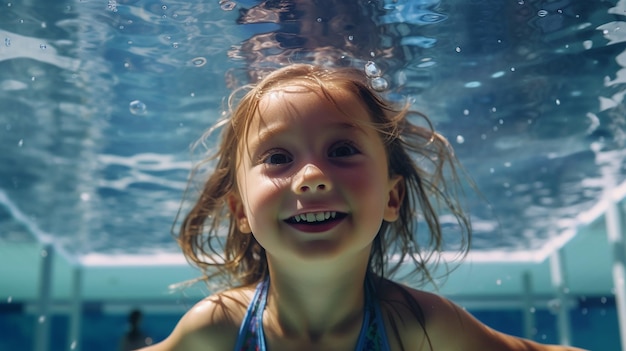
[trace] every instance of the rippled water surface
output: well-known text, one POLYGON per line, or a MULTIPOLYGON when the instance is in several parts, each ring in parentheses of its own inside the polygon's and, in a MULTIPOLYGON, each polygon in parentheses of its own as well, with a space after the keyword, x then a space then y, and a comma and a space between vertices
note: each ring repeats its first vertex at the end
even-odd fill
POLYGON ((10 242, 31 241, 51 237, 71 253, 142 253, 178 251, 170 233, 191 166, 201 155, 192 156, 188 146, 219 118, 228 92, 287 62, 312 62, 363 67, 370 60, 383 72, 385 93, 396 100, 408 96, 452 143, 460 159, 477 184, 483 197, 467 193, 475 228, 474 250, 534 250, 572 225, 604 195, 625 178, 626 109, 623 100, 626 89, 626 1, 570 0, 265 1, 87 1, 1 1, 0 6, 0 213, 0 240, 10 242))

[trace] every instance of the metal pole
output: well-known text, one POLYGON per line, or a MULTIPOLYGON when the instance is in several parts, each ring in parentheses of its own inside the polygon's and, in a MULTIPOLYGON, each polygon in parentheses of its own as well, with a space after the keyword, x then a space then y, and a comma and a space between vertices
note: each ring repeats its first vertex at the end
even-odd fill
POLYGON ((73 287, 72 292, 72 297, 70 313, 70 324, 68 338, 69 343, 68 348, 71 351, 80 351, 81 344, 80 343, 80 338, 82 314, 82 268, 80 265, 76 265, 73 269, 73 279, 72 283, 73 287))
POLYGON ((522 274, 523 295, 524 321, 524 337, 528 339, 533 339, 535 334, 535 309, 533 301, 533 293, 532 278, 530 272, 527 271, 522 274))
POLYGON ((557 313, 557 326, 559 335, 559 341, 561 345, 571 345, 571 334, 569 322, 569 308, 566 294, 567 288, 566 278, 564 272, 564 263, 562 250, 561 249, 554 252, 550 255, 550 267, 552 284, 556 292, 556 300, 558 304, 557 313))
POLYGON ((624 244, 624 235, 622 226, 624 210, 613 201, 609 201, 605 216, 608 240, 613 256, 613 262, 612 271, 618 319, 619 323, 619 329, 621 344, 621 350, 626 351, 626 266, 626 247, 624 244))
POLYGON ((49 243, 43 245, 41 252, 41 261, 39 279, 39 292, 37 314, 35 324, 35 334, 34 351, 48 351, 50 344, 50 313, 51 295, 52 269, 52 265, 55 251, 53 246, 49 243))

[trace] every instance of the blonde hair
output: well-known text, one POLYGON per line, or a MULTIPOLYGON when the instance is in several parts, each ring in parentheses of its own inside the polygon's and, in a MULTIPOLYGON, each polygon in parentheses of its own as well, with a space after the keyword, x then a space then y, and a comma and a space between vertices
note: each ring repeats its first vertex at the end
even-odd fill
POLYGON ((259 102, 265 94, 275 88, 298 84, 319 89, 325 97, 334 103, 332 88, 352 94, 363 103, 384 143, 389 162, 389 174, 402 176, 405 193, 397 222, 383 222, 373 243, 369 264, 369 272, 390 279, 408 261, 413 263, 408 275, 422 283, 434 281, 429 265, 439 261, 439 254, 444 248, 444 236, 439 217, 442 209, 454 216, 459 228, 459 251, 463 257, 470 246, 471 228, 469 218, 461 209, 459 203, 460 185, 456 169, 458 162, 448 141, 434 130, 430 121, 424 114, 410 110, 406 104, 399 108, 383 99, 369 86, 367 77, 363 71, 352 68, 329 68, 304 64, 293 64, 270 73, 256 85, 243 87, 247 93, 239 100, 237 90, 229 97, 229 115, 219 124, 222 129, 219 147, 205 162, 215 162, 214 169, 206 181, 197 201, 183 220, 177 240, 188 260, 203 271, 205 279, 216 277, 226 278, 227 285, 246 285, 256 283, 264 278, 268 269, 264 250, 252 235, 247 235, 240 232, 227 206, 227 197, 237 191, 236 175, 237 155, 243 145, 251 119, 257 114, 259 102), (418 221, 422 221, 428 226, 429 236, 424 245, 418 244, 418 221), (414 118, 419 118, 426 127, 410 122, 414 118), (225 241, 223 236, 224 222, 228 224, 225 241))

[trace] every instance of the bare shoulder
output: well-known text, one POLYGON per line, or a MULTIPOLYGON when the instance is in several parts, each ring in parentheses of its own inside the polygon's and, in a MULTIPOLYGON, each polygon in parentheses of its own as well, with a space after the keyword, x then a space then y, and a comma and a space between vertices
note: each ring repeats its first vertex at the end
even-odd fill
POLYGON ((144 350, 149 351, 176 351, 180 350, 191 351, 197 350, 208 351, 214 350, 219 351, 234 349, 240 325, 245 315, 246 310, 253 293, 253 288, 238 288, 209 296, 196 304, 183 316, 167 339, 144 350))
MULTIPOLYGON (((585 351, 574 347, 542 345, 535 342, 504 334, 490 328, 483 324, 462 308, 445 298, 435 294, 396 284, 395 288, 387 289, 386 295, 392 297, 391 301, 398 301, 407 300, 401 303, 410 308, 404 311, 399 311, 394 307, 392 317, 399 320, 393 323, 403 347, 418 350, 428 350, 447 351, 463 350, 470 351, 474 350, 531 351, 585 351)), ((384 301, 384 294, 380 299, 384 301)), ((383 309, 385 304, 380 304, 383 309)))

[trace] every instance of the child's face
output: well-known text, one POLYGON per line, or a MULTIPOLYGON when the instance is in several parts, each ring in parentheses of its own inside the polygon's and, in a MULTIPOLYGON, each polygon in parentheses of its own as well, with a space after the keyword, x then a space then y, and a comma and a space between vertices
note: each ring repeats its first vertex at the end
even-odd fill
POLYGON ((265 249, 269 259, 306 260, 336 257, 340 255, 360 255, 366 259, 369 255, 371 244, 383 220, 392 221, 397 218, 402 195, 400 177, 389 177, 386 152, 379 133, 369 125, 371 120, 362 103, 350 94, 338 89, 332 89, 332 94, 343 113, 317 89, 298 87, 285 87, 267 93, 260 101, 259 112, 250 123, 249 134, 238 154, 237 182, 240 196, 232 196, 229 202, 242 231, 251 232, 265 249))

